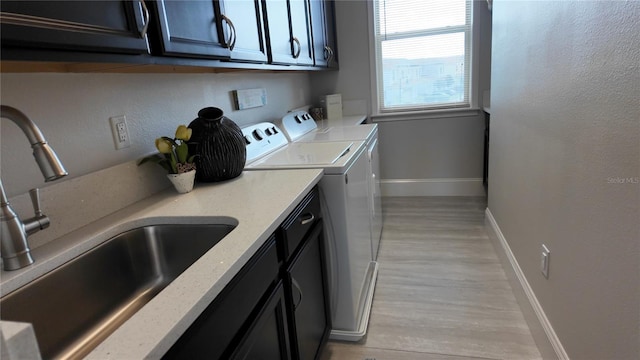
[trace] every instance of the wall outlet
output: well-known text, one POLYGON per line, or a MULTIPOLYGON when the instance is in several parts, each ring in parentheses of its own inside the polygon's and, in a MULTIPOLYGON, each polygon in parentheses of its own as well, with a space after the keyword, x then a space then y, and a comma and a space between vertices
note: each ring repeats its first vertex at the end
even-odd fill
POLYGON ((120 115, 122 116, 111 117, 110 120, 113 137, 115 146, 117 150, 129 147, 131 143, 125 115, 120 115))
POLYGON ((546 245, 542 244, 541 263, 540 262, 541 270, 541 271, 544 277, 548 279, 549 277, 549 268, 550 256, 550 252, 546 245))

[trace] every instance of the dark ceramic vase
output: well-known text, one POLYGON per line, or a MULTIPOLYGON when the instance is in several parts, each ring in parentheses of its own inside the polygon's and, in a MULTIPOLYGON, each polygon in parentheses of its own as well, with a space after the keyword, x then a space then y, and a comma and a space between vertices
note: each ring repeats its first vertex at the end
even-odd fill
POLYGON ((198 155, 195 160, 196 166, 196 180, 204 182, 212 182, 228 180, 237 177, 242 173, 246 160, 246 147, 242 132, 238 125, 224 115, 221 109, 213 107, 202 108, 198 113, 198 117, 189 124, 192 134, 189 144, 189 153, 198 155))

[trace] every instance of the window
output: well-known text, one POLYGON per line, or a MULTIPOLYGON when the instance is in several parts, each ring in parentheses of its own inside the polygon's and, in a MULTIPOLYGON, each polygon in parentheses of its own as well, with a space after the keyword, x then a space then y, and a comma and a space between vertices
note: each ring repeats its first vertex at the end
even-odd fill
POLYGON ((380 113, 399 111, 424 110, 464 107, 470 107, 471 31, 471 0, 466 0, 374 0, 375 49, 378 107, 380 113))

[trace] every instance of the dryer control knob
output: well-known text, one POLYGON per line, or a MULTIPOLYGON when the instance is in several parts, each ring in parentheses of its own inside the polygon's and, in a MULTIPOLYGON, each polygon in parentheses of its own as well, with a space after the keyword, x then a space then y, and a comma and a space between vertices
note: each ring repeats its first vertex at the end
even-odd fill
POLYGON ((259 141, 263 139, 264 137, 265 136, 263 131, 259 129, 257 129, 253 131, 253 135, 255 139, 259 141))

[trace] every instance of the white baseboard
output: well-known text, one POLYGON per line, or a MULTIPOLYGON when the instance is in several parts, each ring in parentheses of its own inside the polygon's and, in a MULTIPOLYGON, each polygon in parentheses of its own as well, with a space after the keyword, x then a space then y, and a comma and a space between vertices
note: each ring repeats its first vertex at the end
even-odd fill
POLYGON ((382 196, 485 196, 485 192, 481 178, 433 178, 431 179, 382 179, 380 182, 382 196))
POLYGON ((508 273, 513 290, 529 326, 535 341, 543 358, 548 359, 555 358, 561 360, 569 360, 569 356, 566 352, 526 278, 489 208, 485 210, 485 225, 487 225, 489 234, 500 257, 504 268, 508 273))

